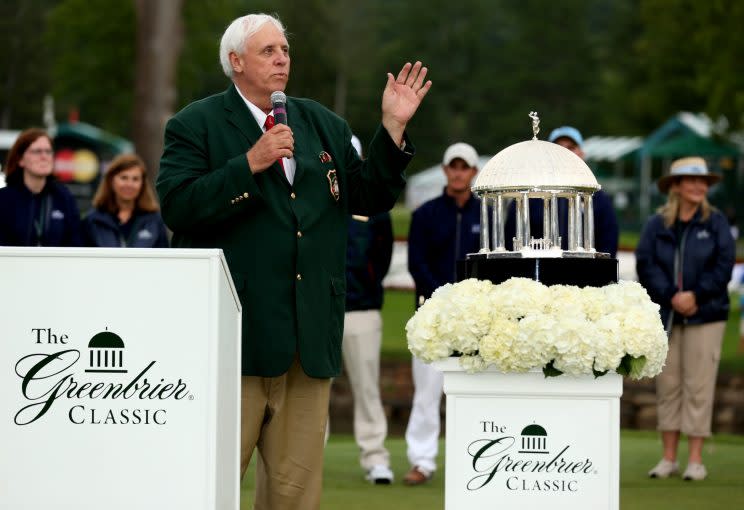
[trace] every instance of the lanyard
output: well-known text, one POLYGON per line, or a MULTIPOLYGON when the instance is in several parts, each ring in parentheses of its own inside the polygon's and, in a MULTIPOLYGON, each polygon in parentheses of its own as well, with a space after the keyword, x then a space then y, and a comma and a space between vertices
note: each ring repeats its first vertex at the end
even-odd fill
POLYGON ((47 222, 47 218, 51 208, 51 195, 47 195, 40 199, 41 201, 38 218, 33 218, 33 226, 36 234, 37 246, 42 246, 42 238, 47 222))
POLYGON ((132 245, 135 239, 140 222, 140 218, 135 217, 132 221, 131 219, 132 223, 130 232, 126 240, 120 229, 119 233, 119 237, 120 247, 124 248, 132 245))

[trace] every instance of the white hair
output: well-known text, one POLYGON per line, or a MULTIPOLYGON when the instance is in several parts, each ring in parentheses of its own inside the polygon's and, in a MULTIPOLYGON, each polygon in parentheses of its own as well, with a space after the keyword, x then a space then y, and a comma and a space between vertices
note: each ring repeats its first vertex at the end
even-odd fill
POLYGON ((277 17, 265 14, 251 14, 236 19, 228 26, 223 35, 220 44, 219 55, 221 64, 224 72, 227 77, 232 78, 233 72, 229 56, 232 51, 239 55, 243 53, 246 41, 253 35, 260 30, 263 25, 270 22, 286 36, 286 32, 284 26, 277 17))

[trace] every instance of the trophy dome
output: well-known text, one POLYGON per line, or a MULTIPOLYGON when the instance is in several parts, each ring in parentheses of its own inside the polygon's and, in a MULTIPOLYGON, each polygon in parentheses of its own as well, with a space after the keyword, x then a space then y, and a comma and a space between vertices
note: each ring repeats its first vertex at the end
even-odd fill
POLYGON ((557 144, 534 139, 512 145, 502 150, 489 160, 477 177, 472 188, 474 192, 538 192, 543 190, 557 192, 566 191, 593 192, 601 188, 591 170, 582 159, 569 150, 557 144))
POLYGON ((595 257, 608 255, 597 253, 594 247, 593 194, 601 188, 591 170, 582 159, 571 151, 557 144, 538 140, 540 118, 534 110, 528 115, 532 119, 533 139, 508 146, 496 154, 483 168, 472 187, 473 192, 481 198, 481 249, 475 256, 492 258, 497 257, 595 257), (533 227, 530 216, 530 201, 541 201, 542 235, 536 238, 530 233, 533 227), (515 235, 510 234, 512 249, 507 250, 505 235, 505 222, 508 201, 515 202, 515 235), (564 211, 566 228, 562 228, 559 222, 559 208, 564 211), (489 225, 489 217, 492 213, 493 221, 489 225), (565 243, 567 250, 562 249, 565 243))

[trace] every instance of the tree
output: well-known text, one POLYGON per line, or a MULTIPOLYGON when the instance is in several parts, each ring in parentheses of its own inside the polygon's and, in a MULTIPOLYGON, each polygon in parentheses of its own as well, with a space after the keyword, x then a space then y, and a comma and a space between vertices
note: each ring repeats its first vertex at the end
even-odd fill
POLYGON ((146 0, 135 0, 137 27, 135 90, 133 125, 133 140, 137 151, 149 169, 149 177, 154 180, 163 148, 163 132, 166 121, 172 115, 177 96, 175 76, 182 43, 182 29, 181 18, 182 0, 162 0, 154 2, 146 0))
POLYGON ((631 122, 649 129, 657 126, 660 122, 681 110, 702 111, 714 117, 723 113, 734 127, 744 126, 744 78, 738 70, 739 63, 744 59, 744 36, 740 28, 744 23, 744 4, 736 0, 716 0, 708 2, 699 2, 692 0, 639 0, 639 30, 629 50, 634 57, 626 71, 628 95, 632 108, 624 114, 631 117, 631 122))
POLYGON ((49 53, 44 45, 43 36, 46 25, 46 13, 53 2, 49 0, 6 0, 0 3, 0 68, 3 72, 0 82, 0 129, 22 129, 29 126, 40 126, 42 122, 43 96, 50 92, 49 53))
POLYGON ((106 0, 60 0, 47 14, 47 28, 44 34, 44 42, 50 54, 50 82, 57 107, 64 115, 70 111, 78 111, 80 119, 91 123, 117 134, 125 136, 130 132, 133 101, 135 49, 135 15, 133 2, 110 2, 106 0))

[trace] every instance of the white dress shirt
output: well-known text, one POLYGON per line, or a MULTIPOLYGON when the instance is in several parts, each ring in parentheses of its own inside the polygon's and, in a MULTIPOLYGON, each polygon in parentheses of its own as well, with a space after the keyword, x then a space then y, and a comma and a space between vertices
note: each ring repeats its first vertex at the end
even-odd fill
MULTIPOLYGON (((238 93, 248 107, 259 126, 264 133, 266 131, 264 125, 268 116, 268 115, 255 105, 244 97, 237 86, 236 87, 238 93)), ((296 162, 294 158, 282 158, 283 165, 285 174, 290 184, 293 184, 296 168, 296 162)), ((273 110, 269 113, 273 116, 273 110)))

